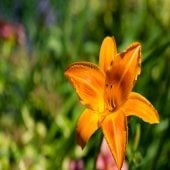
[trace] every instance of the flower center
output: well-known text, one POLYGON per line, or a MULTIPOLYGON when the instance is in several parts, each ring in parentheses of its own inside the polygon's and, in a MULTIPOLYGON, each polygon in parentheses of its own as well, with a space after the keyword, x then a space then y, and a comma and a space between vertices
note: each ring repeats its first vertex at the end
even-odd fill
POLYGON ((116 103, 113 93, 113 85, 108 83, 106 83, 105 86, 105 105, 106 109, 110 112, 113 112, 116 108, 116 103))

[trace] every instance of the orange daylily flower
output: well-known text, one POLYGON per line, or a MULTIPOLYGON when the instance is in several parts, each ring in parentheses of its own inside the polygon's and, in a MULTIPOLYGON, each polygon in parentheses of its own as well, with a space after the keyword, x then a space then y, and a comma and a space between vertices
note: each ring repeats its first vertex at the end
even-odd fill
POLYGON ((101 128, 105 138, 111 151, 114 158, 117 166, 119 170, 121 169, 123 163, 127 141, 127 116, 133 115, 138 117, 149 123, 159 123, 159 116, 157 112, 152 105, 146 98, 139 94, 134 92, 131 92, 137 78, 140 73, 141 69, 141 47, 140 43, 136 42, 131 44, 124 52, 117 53, 116 45, 115 41, 113 37, 106 37, 103 42, 100 51, 99 62, 99 66, 89 62, 80 62, 74 63, 67 68, 65 72, 65 75, 70 81, 76 90, 77 93, 80 98, 81 103, 87 107, 82 114, 79 119, 76 130, 77 134, 77 141, 79 145, 83 148, 88 140, 97 129, 101 128))

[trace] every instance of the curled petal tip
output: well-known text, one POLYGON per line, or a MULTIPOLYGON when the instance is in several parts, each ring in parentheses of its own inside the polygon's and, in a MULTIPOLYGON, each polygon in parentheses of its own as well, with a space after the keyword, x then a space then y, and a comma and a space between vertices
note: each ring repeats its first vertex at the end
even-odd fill
POLYGON ((77 143, 81 148, 83 150, 85 146, 86 143, 78 134, 76 139, 77 143))
POLYGON ((156 113, 155 112, 156 116, 155 114, 155 120, 152 122, 148 122, 151 124, 156 124, 160 123, 160 119, 157 111, 155 111, 156 113))
POLYGON ((86 144, 86 141, 81 137, 81 133, 79 131, 77 127, 76 132, 76 140, 77 144, 81 147, 82 150, 85 146, 86 144))
POLYGON ((134 42, 129 46, 135 48, 137 47, 141 49, 141 43, 139 42, 134 42))

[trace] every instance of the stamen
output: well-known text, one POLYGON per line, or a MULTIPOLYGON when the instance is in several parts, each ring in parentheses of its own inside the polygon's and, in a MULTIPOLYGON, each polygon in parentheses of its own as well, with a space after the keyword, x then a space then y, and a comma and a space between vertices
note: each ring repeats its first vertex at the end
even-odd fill
POLYGON ((111 101, 111 105, 114 110, 116 106, 114 100, 112 96, 111 101))

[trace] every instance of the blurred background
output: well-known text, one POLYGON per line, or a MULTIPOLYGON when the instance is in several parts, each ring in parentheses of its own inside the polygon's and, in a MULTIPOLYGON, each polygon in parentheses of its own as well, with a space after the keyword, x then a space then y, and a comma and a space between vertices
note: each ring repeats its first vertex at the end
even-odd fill
POLYGON ((135 117, 130 117, 128 122, 129 130, 129 139, 126 151, 126 164, 130 170, 159 170, 170 169, 170 54, 170 0, 163 0, 63 0, 1 0, 0 3, 0 170, 87 170, 96 169, 96 160, 100 152, 100 146, 102 138, 100 130, 94 134, 83 151, 76 143, 75 134, 75 129, 77 120, 84 108, 79 102, 74 90, 64 76, 64 71, 69 63, 82 60, 98 63, 98 56, 101 43, 105 36, 110 36, 114 35, 116 40, 119 51, 123 50, 131 43, 135 41, 141 42, 142 46, 142 72, 138 79, 137 83, 134 90, 142 94, 149 99, 158 111, 160 116, 160 123, 156 125, 150 125, 135 117))

